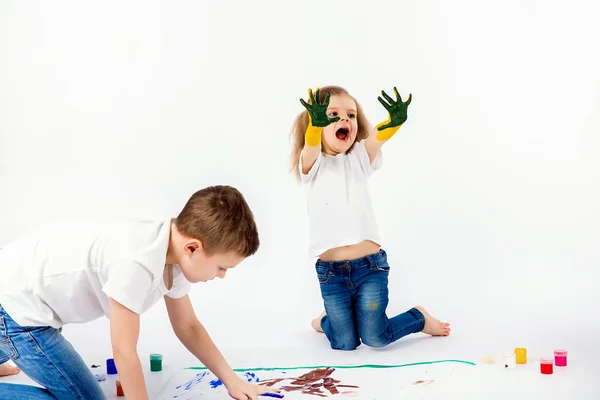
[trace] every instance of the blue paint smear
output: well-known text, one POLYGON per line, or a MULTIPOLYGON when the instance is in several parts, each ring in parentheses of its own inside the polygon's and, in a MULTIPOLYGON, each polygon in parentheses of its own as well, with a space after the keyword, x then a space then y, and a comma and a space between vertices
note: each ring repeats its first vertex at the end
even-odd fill
POLYGON ((191 389, 198 384, 202 382, 203 378, 207 375, 209 374, 206 371, 201 374, 196 374, 196 376, 189 381, 185 383, 182 385, 177 386, 176 389, 184 388, 184 390, 189 390, 191 389))
MULTIPOLYGON (((197 385, 201 383, 206 376, 210 374, 208 371, 204 371, 204 372, 200 374, 196 374, 196 376, 189 381, 183 384, 176 387, 176 389, 191 390, 197 385)), ((255 373, 251 372, 247 372, 243 374, 243 378, 248 382, 252 383, 256 383, 260 382, 259 376, 258 378, 255 373)), ((220 379, 214 379, 209 382, 210 388, 215 389, 220 387, 224 385, 220 379)), ((172 398, 177 398, 181 396, 176 395, 172 398)))
POLYGON ((223 384, 219 379, 215 379, 215 380, 210 381, 210 385, 213 389, 223 385, 223 384))
POLYGON ((259 378, 257 377, 255 373, 250 372, 246 372, 244 375, 244 376, 248 382, 252 382, 257 383, 259 382, 259 378))
MULTIPOLYGON (((257 377, 255 373, 249 372, 247 372, 243 375, 247 382, 257 383, 259 382, 259 378, 257 377)), ((223 385, 222 381, 218 379, 213 379, 215 380, 210 381, 209 385, 210 384, 211 388, 215 389, 223 385)))

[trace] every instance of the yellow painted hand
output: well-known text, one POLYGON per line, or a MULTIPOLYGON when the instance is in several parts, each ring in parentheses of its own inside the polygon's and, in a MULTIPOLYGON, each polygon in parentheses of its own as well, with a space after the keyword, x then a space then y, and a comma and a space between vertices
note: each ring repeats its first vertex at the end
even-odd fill
POLYGON ((340 117, 329 118, 326 111, 329 104, 330 93, 328 93, 322 105, 318 101, 320 94, 320 89, 316 88, 316 96, 313 94, 312 89, 308 89, 309 103, 307 103, 302 99, 299 100, 306 109, 307 109, 309 118, 309 124, 306 131, 305 138, 306 144, 313 147, 318 146, 321 140, 322 129, 332 123, 338 121, 340 117))
POLYGON ((407 109, 412 100, 412 94, 409 94, 408 100, 404 103, 396 88, 394 86, 394 92, 396 96, 396 101, 395 101, 383 91, 381 92, 383 97, 388 101, 386 102, 379 96, 378 98, 379 102, 385 107, 389 114, 389 118, 385 121, 377 125, 377 140, 383 141, 388 140, 396 133, 407 118, 407 109))

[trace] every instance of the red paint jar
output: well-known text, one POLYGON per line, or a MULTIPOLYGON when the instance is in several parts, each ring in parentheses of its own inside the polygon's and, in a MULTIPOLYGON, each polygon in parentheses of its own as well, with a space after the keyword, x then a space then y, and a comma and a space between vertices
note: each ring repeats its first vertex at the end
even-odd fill
POLYGON ((541 358, 540 361, 540 370, 541 374, 553 374, 553 360, 550 358, 541 358))
POLYGON ((555 365, 558 367, 566 367, 567 365, 567 351, 565 350, 556 350, 554 351, 555 365))
POLYGON ((124 392, 123 391, 122 386, 119 380, 117 380, 116 383, 116 393, 118 397, 124 396, 124 392))

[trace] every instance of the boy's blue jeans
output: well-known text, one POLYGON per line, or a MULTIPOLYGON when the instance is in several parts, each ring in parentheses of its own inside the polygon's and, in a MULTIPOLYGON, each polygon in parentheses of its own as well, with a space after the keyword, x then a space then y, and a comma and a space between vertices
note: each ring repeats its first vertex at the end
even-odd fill
POLYGON ((333 349, 348 350, 356 349, 362 343, 372 347, 383 347, 409 334, 423 331, 425 320, 424 315, 415 307, 390 319, 385 315, 388 302, 388 279, 390 268, 387 262, 387 255, 382 248, 378 253, 354 260, 333 262, 316 261, 316 269, 324 302, 326 315, 321 319, 321 326, 333 349))
POLYGON ((0 364, 12 359, 15 363, 25 374, 44 388, 27 385, 4 383, 0 383, 0 399, 64 399, 91 400, 106 399, 105 394, 92 373, 83 360, 68 341, 64 338, 59 330, 49 327, 23 327, 16 323, 5 311, 0 304, 0 364))

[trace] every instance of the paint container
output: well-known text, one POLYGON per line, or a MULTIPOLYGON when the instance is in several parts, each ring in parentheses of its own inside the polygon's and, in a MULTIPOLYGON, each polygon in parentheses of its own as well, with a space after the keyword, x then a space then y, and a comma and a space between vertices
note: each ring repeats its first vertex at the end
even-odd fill
POLYGON ((507 354, 505 357, 505 369, 514 369, 516 363, 515 354, 507 354))
POLYGON ((107 359, 106 362, 107 374, 109 375, 113 375, 117 374, 117 370, 115 364, 114 359, 110 358, 112 359, 107 359))
POLYGON ((102 382, 106 380, 106 375, 104 374, 95 374, 95 378, 97 382, 102 382))
POLYGON ((541 374, 553 374, 553 362, 552 358, 541 358, 540 361, 540 370, 541 374))
POLYGON ((554 353, 555 365, 558 367, 566 367, 567 365, 567 351, 565 350, 555 350, 554 353))
POLYGON ((162 360, 163 358, 161 354, 150 354, 150 370, 153 371, 162 371, 162 360))
POLYGON ((524 348, 515 348, 514 352, 516 357, 516 363, 519 364, 526 364, 527 362, 527 350, 524 348))
POLYGON ((116 395, 119 397, 124 396, 124 392, 123 391, 122 386, 119 380, 117 380, 116 383, 116 395))

